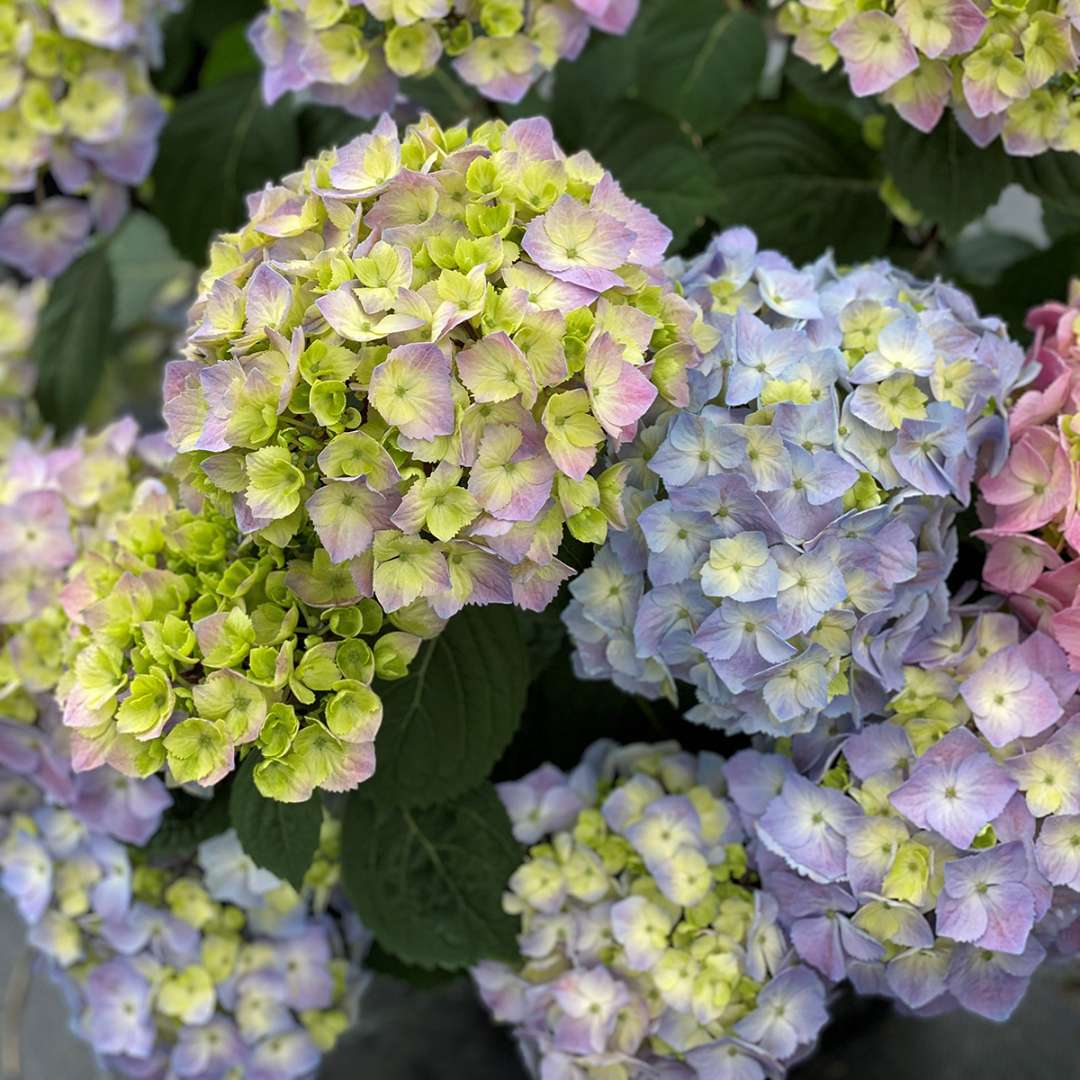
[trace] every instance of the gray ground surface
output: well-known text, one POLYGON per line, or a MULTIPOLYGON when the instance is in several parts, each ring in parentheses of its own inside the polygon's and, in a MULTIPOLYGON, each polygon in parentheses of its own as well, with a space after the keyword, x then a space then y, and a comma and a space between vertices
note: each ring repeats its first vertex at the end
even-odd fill
MULTIPOLYGON (((821 1053, 795 1073, 793 1080, 1064 1080, 1080 1075, 1080 965, 1068 970, 1058 968, 1042 972, 1010 1025, 996 1025, 960 1014, 928 1020, 908 1020, 872 1003, 858 1006, 828 1033, 821 1053)), ((525 1080, 508 1038, 487 1023, 466 980, 421 992, 381 976, 367 993, 361 1023, 325 1064, 321 1080, 525 1080)), ((45 976, 32 978, 18 1044, 22 1080, 97 1080, 89 1054, 68 1031, 63 1001, 45 976)), ((7 905, 0 908, 0 975, 5 1003, 14 978, 17 985, 24 946, 23 927, 7 905)), ((9 1068, 12 1044, 6 1008, 0 1030, 0 1064, 9 1068)), ((0 1071, 2 1080, 16 1075, 0 1071)))

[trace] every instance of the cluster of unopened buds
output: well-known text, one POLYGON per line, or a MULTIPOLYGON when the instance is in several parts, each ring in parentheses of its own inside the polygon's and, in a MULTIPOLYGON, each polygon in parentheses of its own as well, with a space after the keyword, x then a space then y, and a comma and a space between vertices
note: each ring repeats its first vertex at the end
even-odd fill
POLYGON ((393 107, 401 78, 430 76, 444 55, 450 57, 455 74, 490 100, 518 103, 534 83, 562 59, 576 59, 593 29, 623 35, 637 15, 639 0, 359 0, 318 4, 303 0, 270 0, 269 10, 256 19, 248 36, 265 67, 264 94, 271 103, 290 90, 309 90, 314 99, 370 118, 393 107))
POLYGON ((797 959, 777 921, 776 901, 756 887, 745 844, 748 838, 734 806, 724 796, 723 759, 710 753, 689 754, 672 743, 619 747, 604 741, 589 748, 581 765, 568 776, 549 764, 519 781, 499 785, 518 840, 530 845, 528 858, 511 878, 503 906, 521 919, 521 968, 487 962, 474 969, 474 978, 495 1019, 511 1025, 525 1057, 542 1077, 619 1078, 658 1075, 678 1079, 777 1075, 813 1045, 826 1019, 824 982, 797 959))
POLYGON ((676 679, 694 684, 699 701, 689 718, 727 730, 785 735, 812 729, 820 715, 880 711, 887 693, 901 689, 903 657, 916 632, 945 625, 949 599, 945 581, 956 557, 954 510, 969 502, 975 469, 999 467, 1008 440, 1002 404, 1025 373, 1024 352, 1007 338, 1000 320, 980 317, 970 297, 944 284, 919 282, 884 261, 839 271, 829 257, 800 270, 776 252, 759 250, 753 233, 738 228, 721 234, 690 265, 674 267, 686 296, 705 311, 704 360, 688 373, 689 405, 654 409, 641 433, 614 456, 628 471, 623 506, 632 528, 612 536, 570 588, 574 598, 564 616, 575 643, 577 671, 586 678, 610 678, 629 691, 674 698, 676 679))
POLYGON ((59 193, 30 202, 17 201, 0 216, 0 260, 30 277, 56 277, 79 253, 93 229, 109 231, 121 220, 128 206, 128 189, 145 181, 156 154, 157 137, 165 121, 165 110, 150 82, 149 70, 160 61, 160 23, 177 5, 171 0, 6 0, 0 7, 0 137, 5 151, 0 166, 0 191, 19 196, 43 192, 46 177, 59 193))
POLYGON ((586 153, 564 156, 543 119, 442 130, 427 116, 401 136, 388 118, 346 146, 323 154, 286 182, 251 196, 249 224, 215 244, 194 310, 184 359, 168 365, 164 414, 189 485, 234 517, 241 534, 267 540, 285 551, 315 546, 308 570, 329 602, 341 603, 340 590, 371 590, 385 612, 423 611, 436 626, 467 604, 506 603, 542 610, 571 571, 557 556, 565 525, 582 541, 601 542, 610 527, 626 527, 620 498, 628 465, 595 469, 606 440, 626 441, 658 395, 685 402, 689 369, 699 358, 693 339, 695 312, 657 269, 671 234, 586 153))
POLYGON ((726 769, 731 795, 763 849, 758 858, 763 885, 780 904, 780 917, 801 959, 831 980, 850 979, 859 992, 891 996, 913 1010, 934 1013, 956 1005, 998 1021, 1009 1017, 1048 951, 1069 956, 1080 950, 1080 728, 1074 706, 1080 675, 1070 671, 1063 651, 1041 632, 1022 639, 1016 616, 960 608, 941 632, 920 635, 908 653, 903 690, 890 701, 886 715, 853 731, 849 721, 795 749, 795 761, 750 749, 736 754, 726 769))
POLYGON ((780 30, 795 37, 794 53, 828 71, 840 59, 856 96, 880 95, 909 123, 926 133, 935 127, 950 104, 958 123, 977 144, 984 147, 1000 135, 1007 152, 1018 155, 1036 155, 1049 149, 1080 152, 1080 10, 1074 0, 1004 3, 981 0, 892 0, 880 5, 852 4, 842 0, 809 3, 787 0, 779 15, 780 30))
POLYGON ((977 533, 989 546, 982 578, 991 589, 1009 597, 1009 603, 1032 626, 1047 632, 1069 654, 1071 666, 1080 670, 1080 520, 1080 428, 1076 418, 1080 410, 1080 283, 1073 283, 1068 303, 1048 303, 1029 312, 1028 326, 1036 336, 1028 355, 1038 370, 1030 388, 1019 394, 1009 410, 1010 451, 1003 470, 980 481, 982 529, 977 533))

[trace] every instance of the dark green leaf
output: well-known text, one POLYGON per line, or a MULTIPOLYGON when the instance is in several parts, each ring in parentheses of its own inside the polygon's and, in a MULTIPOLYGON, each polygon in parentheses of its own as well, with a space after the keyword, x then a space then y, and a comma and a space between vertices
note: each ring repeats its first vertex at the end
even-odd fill
POLYGON ((476 91, 462 81, 445 61, 427 77, 402 80, 401 89, 414 113, 429 112, 443 126, 452 126, 465 121, 475 125, 490 117, 489 106, 476 91))
POLYGON ((380 944, 407 963, 422 967, 463 968, 485 958, 513 961, 516 957, 516 921, 501 910, 501 894, 520 861, 522 851, 511 836, 510 823, 493 787, 486 783, 451 802, 438 804, 427 809, 404 809, 352 795, 346 806, 342 844, 342 863, 345 888, 362 922, 372 931, 380 944))
POLYGON ((528 660, 530 682, 535 681, 545 670, 561 649, 566 639, 566 631, 560 616, 561 605, 556 602, 550 605, 542 612, 533 612, 513 609, 519 625, 528 660))
MULTIPOLYGON (((547 111, 555 127, 558 137, 566 149, 575 149, 595 145, 590 134, 603 119, 608 107, 624 98, 631 92, 636 76, 637 52, 635 27, 624 37, 593 33, 583 54, 576 61, 559 63, 554 72, 554 89, 549 109, 544 109, 542 101, 534 100, 531 115, 547 111)), ((515 110, 516 117, 530 114, 515 110)))
POLYGON ((192 0, 191 4, 193 28, 196 36, 204 45, 211 46, 220 33, 227 28, 237 24, 248 25, 265 9, 264 0, 192 0))
POLYGON ((162 134, 154 175, 154 205, 156 214, 165 225, 178 252, 200 266, 205 260, 209 241, 216 231, 235 227, 244 221, 244 196, 298 166, 300 153, 297 126, 290 100, 284 99, 269 109, 263 105, 257 76, 238 76, 180 99, 162 134))
POLYGON ((145 318, 161 290, 182 270, 185 265, 173 249, 164 226, 156 219, 144 211, 133 211, 107 245, 107 253, 115 287, 115 308, 114 331, 126 331, 145 318))
POLYGON ((1052 299, 1062 299, 1070 278, 1080 266, 1080 232, 1061 239, 1049 249, 1016 262, 1005 271, 991 289, 972 289, 982 314, 996 314, 1005 319, 1014 337, 1023 338, 1025 313, 1033 306, 1052 299))
POLYGON ((864 116, 876 110, 874 99, 858 99, 852 95, 849 82, 841 65, 836 65, 827 73, 791 53, 783 69, 783 78, 809 100, 818 104, 847 112, 855 116, 864 116))
POLYGON ((998 141, 981 150, 963 133, 949 112, 929 135, 924 135, 891 111, 887 121, 883 159, 885 167, 901 193, 934 224, 950 235, 956 235, 965 225, 979 216, 995 202, 1011 178, 1010 160, 998 141))
POLYGON ((339 108, 320 105, 305 105, 299 113, 299 124, 303 158, 316 157, 321 151, 344 145, 359 135, 371 131, 376 121, 356 117, 339 108))
POLYGON ((261 71, 261 64, 247 41, 247 24, 239 23, 228 27, 219 34, 214 41, 199 73, 199 86, 205 88, 220 83, 232 77, 261 71))
POLYGON ((945 254, 945 269, 948 274, 970 284, 992 285, 1007 268, 1019 261, 1035 254, 1038 250, 1030 241, 1015 236, 988 231, 972 237, 959 239, 945 254))
POLYGON ((162 26, 164 63, 153 72, 153 82, 158 89, 169 94, 175 94, 183 87, 198 50, 194 29, 193 5, 187 4, 166 18, 162 26))
POLYGON ((517 730, 524 706, 528 680, 528 662, 516 617, 509 608, 493 606, 485 608, 467 607, 449 622, 444 632, 422 646, 405 679, 376 685, 384 705, 384 718, 376 739, 376 774, 360 787, 361 796, 401 806, 421 806, 456 796, 484 779, 517 730))
POLYGON ((316 796, 303 803, 282 803, 264 797, 255 786, 252 774, 258 756, 250 753, 238 770, 233 782, 229 805, 231 821, 245 851, 255 863, 299 888, 318 848, 322 819, 321 800, 316 796))
POLYGON ((705 156, 671 119, 638 103, 625 102, 604 110, 586 145, 601 164, 613 173, 627 195, 649 207, 674 233, 672 253, 679 251, 715 208, 718 194, 716 176, 705 156))
POLYGON ((200 843, 220 834, 230 827, 228 787, 222 785, 210 799, 196 798, 179 791, 173 793, 174 804, 163 815, 160 826, 143 850, 151 857, 166 857, 191 856, 200 843))
POLYGON ((664 111, 703 136, 715 134, 747 103, 753 99, 765 63, 766 41, 763 22, 749 11, 731 10, 713 0, 654 0, 642 17, 646 23, 639 36, 639 98, 664 111))
POLYGON ((892 223, 878 192, 879 182, 872 154, 856 145, 844 145, 809 122, 774 114, 746 115, 729 135, 710 142, 707 147, 721 183, 717 216, 724 227, 743 223, 756 231, 763 246, 777 247, 795 261, 814 259, 832 246, 840 259, 848 260, 873 256, 884 247, 892 223))
POLYGON ((1030 158, 1017 158, 1012 161, 1014 179, 1030 192, 1058 211, 1075 216, 1080 215, 1080 155, 1071 153, 1057 153, 1049 152, 1030 158))
POLYGON ((428 989, 444 985, 462 976, 445 969, 427 969, 407 963, 381 946, 378 942, 374 942, 364 958, 364 970, 370 972, 391 976, 420 989, 428 989))
POLYGON ((45 307, 40 317, 33 345, 33 355, 38 371, 36 399, 43 418, 63 434, 78 424, 91 402, 104 370, 115 313, 115 292, 112 273, 105 245, 99 242, 79 258, 52 283, 45 307))

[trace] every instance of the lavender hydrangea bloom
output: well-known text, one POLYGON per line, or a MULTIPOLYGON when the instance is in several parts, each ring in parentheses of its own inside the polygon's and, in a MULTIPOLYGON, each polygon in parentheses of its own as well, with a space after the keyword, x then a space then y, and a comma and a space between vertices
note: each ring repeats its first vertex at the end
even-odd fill
POLYGON ((8 6, 7 40, 19 43, 5 52, 2 98, 5 159, 0 168, 0 190, 18 197, 44 191, 47 176, 61 194, 28 202, 16 201, 0 216, 0 261, 31 277, 56 277, 79 255, 92 230, 113 230, 127 208, 129 188, 144 182, 149 173, 166 112, 151 83, 149 70, 161 61, 161 23, 178 5, 176 0, 50 0, 40 3, 18 0, 8 6))
POLYGON ((340 826, 327 817, 315 858, 300 892, 254 867, 231 832, 203 845, 196 860, 180 858, 134 875, 125 847, 83 826, 66 810, 39 807, 30 818, 12 817, 8 836, 0 843, 1 887, 17 900, 31 924, 31 944, 43 953, 70 1000, 75 1030, 89 1043, 111 1074, 131 1077, 170 1076, 200 1080, 232 1074, 286 1080, 313 1080, 323 1055, 348 1024, 349 995, 356 984, 356 968, 342 966, 347 952, 365 944, 351 923, 343 924, 326 912, 339 873, 334 861, 340 826), (241 870, 261 890, 238 891, 235 876, 241 870), (222 877, 221 865, 227 851, 235 875, 222 877))
MULTIPOLYGON (((745 834, 735 819, 735 808, 721 795, 725 762, 711 754, 683 754, 675 743, 622 747, 598 742, 570 777, 549 765, 523 780, 499 786, 515 823, 521 821, 522 793, 574 789, 580 808, 542 833, 510 881, 503 908, 521 918, 519 944, 524 961, 520 968, 485 961, 472 970, 481 995, 497 1021, 511 1024, 525 1055, 543 1076, 582 1076, 617 1062, 628 1074, 685 1078, 762 1078, 779 1074, 814 1042, 826 1020, 824 984, 809 968, 793 962, 774 897, 750 884, 745 834)), ((767 773, 744 755, 734 771, 767 773)), ((745 796, 757 784, 749 779, 739 785, 745 796)))
MULTIPOLYGON (((653 421, 615 455, 630 467, 622 501, 632 529, 609 542, 580 579, 564 617, 576 646, 575 669, 584 678, 608 678, 632 692, 674 699, 677 681, 693 684, 699 701, 689 718, 729 731, 789 735, 809 731, 825 714, 862 716, 882 709, 886 694, 902 689, 904 654, 920 634, 939 631, 948 621, 946 580, 956 554, 955 510, 968 503, 976 467, 997 468, 1007 443, 1002 401, 1030 372, 999 320, 980 317, 969 299, 942 284, 918 282, 885 262, 839 271, 828 257, 800 270, 776 252, 759 251, 752 233, 739 229, 719 234, 699 258, 669 268, 704 315, 697 334, 705 359, 684 373, 680 398, 650 414, 653 421), (604 590, 620 577, 619 607, 604 590)), ((1024 707, 1038 708, 1038 683, 1027 680, 1024 707)))
POLYGON ((1074 811, 1080 731, 1069 712, 1078 681, 1063 650, 1040 631, 1023 638, 1016 617, 957 603, 940 632, 926 628, 909 640, 900 669, 903 688, 885 704, 884 717, 864 718, 863 728, 844 735, 845 720, 832 720, 791 741, 794 758, 808 776, 766 766, 768 755, 745 750, 726 766, 730 788, 749 827, 766 850, 756 853, 763 887, 778 900, 778 919, 799 958, 831 980, 850 979, 860 993, 888 994, 919 1013, 961 1007, 996 1020, 1011 1014, 1048 947, 1067 955, 1080 944, 1076 928, 1080 914, 1080 831, 1074 811), (1001 740, 1001 727, 986 723, 995 691, 984 690, 1000 678, 1022 691, 1037 673, 1044 705, 1030 713, 1032 733, 1001 740))
POLYGON ((482 6, 455 0, 359 0, 331 10, 275 2, 253 22, 247 36, 264 66, 263 92, 270 104, 289 91, 309 90, 316 100, 343 108, 356 115, 370 118, 390 109, 399 95, 399 78, 430 76, 445 53, 453 58, 452 69, 462 80, 493 101, 519 103, 531 86, 562 59, 577 58, 593 30, 623 35, 637 15, 639 0, 535 0, 527 5, 507 4, 482 6), (360 8, 365 18, 362 31, 351 10, 360 8))

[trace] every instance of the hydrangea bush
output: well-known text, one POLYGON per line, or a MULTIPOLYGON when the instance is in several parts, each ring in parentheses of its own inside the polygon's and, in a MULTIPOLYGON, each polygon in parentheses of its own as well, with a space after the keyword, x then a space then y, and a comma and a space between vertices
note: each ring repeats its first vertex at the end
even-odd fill
POLYGON ((909 650, 902 691, 890 700, 886 719, 816 741, 815 755, 790 760, 748 749, 735 755, 726 769, 732 797, 758 837, 763 885, 778 899, 781 917, 800 959, 831 980, 849 978, 860 992, 890 996, 916 1012, 936 1013, 957 1006, 999 1021, 1009 1017, 1048 950, 1069 956, 1080 950, 1080 729, 1075 714, 1080 675, 1069 670, 1065 653, 1044 633, 1023 638, 1014 615, 959 608, 941 632, 921 634, 909 650))
POLYGON ((624 34, 638 13, 638 0, 357 0, 321 6, 295 0, 271 0, 268 10, 254 21, 248 36, 264 67, 263 94, 271 104, 288 91, 309 90, 314 100, 343 108, 356 115, 372 118, 391 108, 398 96, 400 78, 429 76, 446 54, 457 76, 493 101, 517 103, 543 74, 552 70, 560 59, 573 60, 580 54, 593 28, 611 34, 624 34))
POLYGON ((168 365, 164 415, 190 486, 234 515, 241 533, 305 555, 311 587, 327 604, 347 602, 338 592, 372 593, 385 612, 421 607, 437 623, 469 604, 510 603, 540 611, 571 571, 557 556, 565 525, 580 540, 602 542, 609 526, 625 526, 619 497, 628 466, 594 469, 605 441, 629 441, 653 400, 686 401, 688 371, 697 361, 693 309, 665 280, 657 267, 671 234, 586 153, 564 156, 544 119, 443 130, 427 117, 403 133, 385 116, 373 131, 308 163, 302 172, 249 198, 250 222, 215 244, 187 336, 186 359, 168 365))
POLYGON ((160 20, 179 5, 171 0, 8 0, 0 10, 0 135, 5 151, 0 167, 0 191, 15 195, 34 195, 33 202, 17 201, 0 216, 0 261, 31 277, 55 277, 72 262, 93 230, 110 231, 126 213, 129 189, 142 183, 149 173, 166 112, 150 82, 149 69, 160 61, 160 20), (56 194, 46 194, 46 177, 56 194))
POLYGON ((300 892, 251 863, 231 830, 201 844, 191 864, 160 865, 84 824, 64 808, 44 806, 5 818, 6 834, 0 844, 0 885, 28 923, 30 943, 44 958, 67 998, 74 1032, 88 1042, 111 1075, 205 1079, 234 1076, 263 1080, 301 1080, 315 1076, 321 1059, 348 1025, 359 970, 349 959, 363 945, 355 927, 344 922, 329 909, 338 875, 336 825, 329 819, 324 826, 322 845, 300 892))
POLYGON ((779 29, 795 37, 795 54, 827 71, 841 60, 855 96, 881 95, 906 121, 925 133, 934 129, 949 105, 962 129, 982 148, 1000 135, 1009 154, 1032 156, 1048 150, 1080 152, 1080 63, 1077 52, 1080 18, 1074 0, 1054 0, 1048 3, 989 4, 972 0, 895 0, 873 8, 834 0, 816 4, 787 0, 779 13, 779 29))
POLYGON ((675 679, 693 683, 699 699, 689 718, 728 730, 788 734, 811 729, 822 712, 866 714, 902 685, 901 662, 916 632, 945 625, 949 598, 945 582, 955 557, 954 510, 968 503, 976 467, 998 468, 1007 440, 1003 406, 1012 387, 1026 374, 1023 351, 1008 339, 1000 320, 980 317, 969 297, 941 282, 920 282, 884 262, 839 270, 828 257, 800 271, 776 252, 761 251, 747 229, 718 234, 701 257, 673 268, 686 295, 704 308, 710 340, 702 363, 688 373, 689 407, 655 409, 637 439, 617 452, 629 475, 623 506, 634 527, 610 538, 588 570, 569 586, 574 599, 565 612, 579 673, 652 697, 674 694, 675 679))
POLYGON ((984 478, 979 486, 984 527, 977 534, 989 545, 982 578, 993 591, 1009 596, 1012 606, 1029 624, 1051 635, 1070 656, 1070 666, 1080 668, 1080 605, 1076 602, 1080 581, 1080 520, 1077 515, 1080 478, 1078 443, 1075 415, 1080 405, 1080 285, 1074 281, 1069 303, 1048 303, 1029 312, 1027 324, 1036 337, 1028 354, 1038 369, 1031 388, 1018 396, 1009 411, 1010 450, 1006 465, 998 475, 984 478))
POLYGON ((593 745, 570 776, 548 764, 519 781, 498 786, 518 840, 529 845, 528 858, 511 878, 503 906, 521 919, 522 967, 483 963, 472 974, 496 1020, 512 1025, 526 1061, 542 1077, 621 1078, 654 1075, 688 1080, 782 1075, 787 1065, 810 1050, 827 1018, 824 982, 796 958, 777 920, 777 902, 755 886, 742 821, 725 795, 722 758, 710 753, 689 754, 673 743, 619 747, 605 741, 593 745))

